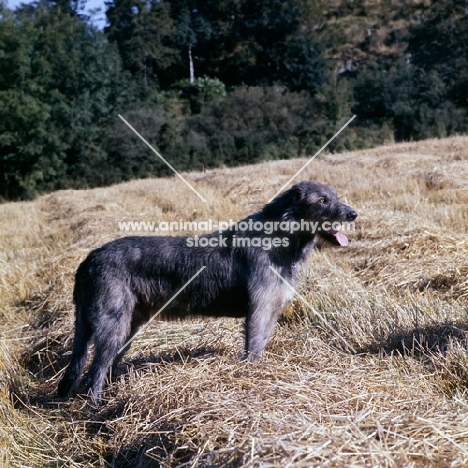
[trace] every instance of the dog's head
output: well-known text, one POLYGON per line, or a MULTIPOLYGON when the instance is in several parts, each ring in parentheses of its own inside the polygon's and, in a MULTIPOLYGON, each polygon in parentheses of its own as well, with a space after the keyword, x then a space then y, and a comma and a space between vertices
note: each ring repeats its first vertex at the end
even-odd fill
POLYGON ((264 207, 263 212, 267 217, 291 222, 295 221, 299 223, 303 221, 308 222, 310 228, 309 232, 313 235, 317 234, 336 245, 345 246, 349 244, 346 236, 339 232, 340 225, 354 221, 358 215, 355 210, 339 201, 335 190, 326 185, 311 181, 304 181, 295 185, 290 189, 276 197, 272 202, 264 207))

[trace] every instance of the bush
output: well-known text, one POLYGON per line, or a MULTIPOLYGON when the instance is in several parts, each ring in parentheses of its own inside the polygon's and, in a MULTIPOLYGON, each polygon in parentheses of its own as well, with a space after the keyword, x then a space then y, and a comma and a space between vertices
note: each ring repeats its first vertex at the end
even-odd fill
POLYGON ((400 62, 397 67, 387 70, 375 67, 371 67, 359 74, 354 87, 354 95, 356 103, 353 110, 363 119, 380 126, 386 123, 393 127, 396 141, 417 140, 436 136, 443 137, 468 130, 466 112, 450 100, 449 91, 443 79, 437 72, 425 73, 416 68, 400 62))
POLYGON ((189 100, 191 113, 193 114, 197 114, 201 112, 203 108, 203 104, 218 98, 226 96, 226 86, 217 78, 211 78, 204 76, 195 79, 193 83, 192 83, 187 79, 182 80, 177 83, 175 87, 181 91, 181 98, 189 100))
MULTIPOLYGON (((164 176, 172 173, 165 163, 120 119, 116 118, 112 125, 108 129, 104 143, 104 147, 108 155, 105 164, 100 168, 103 179, 101 183, 113 183, 126 180, 151 176, 164 176)), ((159 107, 153 107, 145 106, 140 108, 136 107, 121 114, 155 149, 161 149, 162 139, 171 139, 168 120, 163 110, 159 107)))
POLYGON ((224 99, 210 103, 201 114, 188 119, 188 125, 195 133, 203 135, 211 154, 209 165, 217 165, 221 164, 236 165, 264 160, 294 157, 305 152, 313 131, 310 112, 312 101, 308 93, 291 93, 282 88, 241 87, 228 94, 224 99))
POLYGON ((92 27, 81 22, 78 18, 39 6, 31 15, 14 16, 8 12, 0 17, 0 80, 0 196, 11 199, 32 197, 37 192, 69 187, 80 187, 99 184, 106 180, 101 174, 101 165, 105 162, 106 154, 102 146, 109 120, 115 115, 114 109, 127 99, 131 99, 132 89, 122 68, 116 48, 108 44, 103 34, 92 27))

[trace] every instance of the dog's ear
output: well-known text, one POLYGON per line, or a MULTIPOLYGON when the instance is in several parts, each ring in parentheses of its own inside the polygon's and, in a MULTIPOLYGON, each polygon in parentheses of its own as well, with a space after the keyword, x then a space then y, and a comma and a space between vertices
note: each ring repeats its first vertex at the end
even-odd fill
POLYGON ((295 206, 292 204, 286 204, 284 209, 281 214, 280 220, 290 222, 295 220, 294 213, 295 215, 295 206))
POLYGON ((300 206, 307 202, 307 195, 305 191, 300 186, 296 185, 291 188, 291 189, 284 193, 284 197, 282 198, 283 206, 282 205, 281 221, 288 221, 290 222, 295 220, 295 216, 300 206))
POLYGON ((293 215, 299 204, 304 203, 304 192, 296 185, 277 196, 273 201, 266 205, 262 210, 263 215, 268 219, 283 221, 292 221, 295 219, 293 215))

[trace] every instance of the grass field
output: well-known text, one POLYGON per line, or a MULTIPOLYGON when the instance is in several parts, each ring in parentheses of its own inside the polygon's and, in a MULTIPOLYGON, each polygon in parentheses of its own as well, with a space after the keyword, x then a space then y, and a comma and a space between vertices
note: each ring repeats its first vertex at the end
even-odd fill
POLYGON ((313 252, 301 271, 299 291, 309 305, 296 298, 282 319, 262 359, 252 365, 237 362, 242 340, 242 322, 232 319, 172 323, 154 322, 136 341, 121 366, 120 375, 106 388, 104 405, 94 409, 82 396, 65 402, 55 398, 56 387, 70 356, 74 312, 71 297, 75 269, 91 249, 126 233, 118 230, 118 221, 166 221, 241 218, 257 210, 304 164, 304 160, 282 161, 185 175, 209 203, 204 203, 177 178, 139 180, 107 188, 52 193, 31 202, 0 204, 0 465, 7 467, 289 467, 459 467, 468 466, 468 137, 461 137, 382 147, 366 151, 324 156, 310 165, 297 180, 312 179, 329 184, 360 214, 348 248, 325 246, 313 252))

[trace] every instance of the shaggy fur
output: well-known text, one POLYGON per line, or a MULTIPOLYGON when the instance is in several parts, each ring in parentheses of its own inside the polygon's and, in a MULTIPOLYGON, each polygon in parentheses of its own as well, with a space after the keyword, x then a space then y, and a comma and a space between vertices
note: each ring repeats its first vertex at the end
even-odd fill
POLYGON ((128 348, 119 354, 119 351, 129 338, 179 291, 201 267, 207 266, 185 290, 159 314, 160 319, 182 319, 188 316, 245 317, 245 336, 244 359, 253 360, 259 356, 268 342, 279 316, 292 299, 294 293, 269 267, 273 268, 294 287, 296 283, 298 265, 304 262, 319 236, 339 245, 347 245, 347 237, 332 230, 320 229, 327 222, 350 222, 358 216, 352 208, 339 202, 335 191, 329 187, 312 181, 303 181, 281 194, 259 212, 246 218, 246 222, 283 221, 288 222, 315 221, 319 227, 315 232, 301 230, 286 233, 277 226, 271 233, 251 229, 241 230, 239 224, 220 233, 212 233, 198 238, 223 240, 221 246, 190 247, 190 237, 126 237, 108 243, 90 253, 77 270, 74 291, 76 310, 75 334, 71 361, 58 388, 59 396, 70 396, 76 387, 85 365, 88 347, 93 337, 95 348, 94 359, 89 370, 88 383, 95 398, 100 398, 106 374, 111 366, 116 364, 128 348), (274 238, 281 239, 281 245, 268 248, 257 243, 274 238), (256 238, 257 246, 243 247, 238 245, 256 238))

